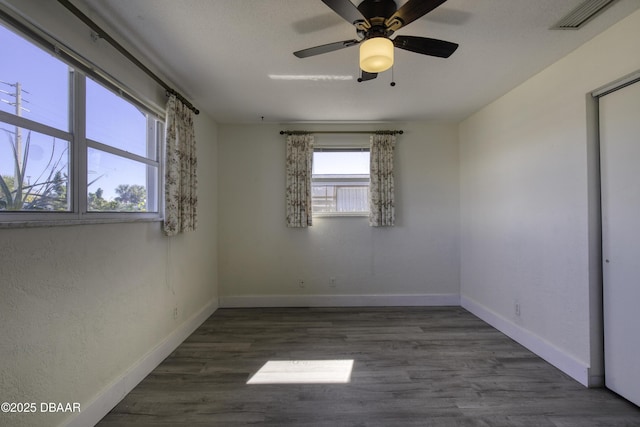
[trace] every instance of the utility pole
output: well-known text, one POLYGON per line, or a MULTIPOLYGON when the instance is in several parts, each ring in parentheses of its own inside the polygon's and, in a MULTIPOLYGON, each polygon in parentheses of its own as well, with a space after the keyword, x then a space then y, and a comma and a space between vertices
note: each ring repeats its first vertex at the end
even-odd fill
MULTIPOLYGON (((15 107, 15 115, 22 118, 22 111, 30 111, 22 106, 23 102, 22 93, 30 93, 23 90, 21 82, 17 82, 14 84, 1 81, 0 82, 15 88, 15 92, 13 93, 2 90, 0 92, 15 98, 15 102, 8 101, 3 99, 2 101, 15 107)), ((16 185, 19 181, 20 175, 23 171, 23 153, 22 128, 16 124, 14 133, 15 137, 15 146, 17 159, 17 163, 14 174, 16 185)))
MULTIPOLYGON (((21 171, 23 172, 22 138, 22 130, 17 124, 15 127, 15 137, 17 157, 18 170, 16 171, 16 175, 21 173, 21 171)), ((15 110, 18 117, 22 117, 22 87, 21 82, 16 82, 15 86, 16 90, 16 97, 15 110)), ((15 183, 20 182, 16 180, 15 183)))

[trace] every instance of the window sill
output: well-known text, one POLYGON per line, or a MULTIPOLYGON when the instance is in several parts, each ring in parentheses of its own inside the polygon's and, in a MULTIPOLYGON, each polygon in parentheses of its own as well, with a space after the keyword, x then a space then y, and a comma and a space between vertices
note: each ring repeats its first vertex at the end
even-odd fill
POLYGON ((59 219, 37 220, 11 221, 0 221, 0 229, 28 228, 49 227, 71 226, 84 225, 108 224, 121 223, 136 223, 159 222, 163 221, 163 218, 156 217, 134 218, 129 217, 125 218, 94 218, 72 219, 59 219))

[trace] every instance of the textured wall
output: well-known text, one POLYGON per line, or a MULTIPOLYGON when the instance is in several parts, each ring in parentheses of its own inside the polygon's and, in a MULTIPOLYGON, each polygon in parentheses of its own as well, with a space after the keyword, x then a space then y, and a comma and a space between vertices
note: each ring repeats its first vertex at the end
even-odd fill
MULTIPOLYGON (((277 133, 282 127, 219 125, 220 223, 220 296, 280 295, 341 295, 458 294, 458 168, 457 127, 453 124, 410 123, 392 126, 403 128, 406 132, 398 137, 396 152, 396 199, 397 226, 390 228, 371 228, 367 218, 314 218, 314 225, 307 229, 287 229, 284 222, 285 154, 285 138, 277 133), (330 277, 336 277, 336 287, 330 287, 330 277), (299 278, 305 281, 305 288, 298 287, 299 278)), ((315 136, 317 145, 329 140, 359 138, 368 141, 368 135, 319 135, 315 136)), ((313 128, 317 130, 341 128, 335 125, 313 128)))
MULTIPOLYGON (((24 229, 0 229, 0 322, 2 326, 0 354, 0 381, 3 401, 30 402, 79 402, 84 406, 106 387, 167 337, 185 321, 217 297, 216 204, 215 149, 215 125, 208 128, 198 125, 201 187, 200 196, 200 228, 195 232, 171 238, 163 237, 160 222, 70 226, 24 229), (178 317, 174 319, 174 309, 178 309, 178 317)), ((65 418, 64 414, 11 415, 1 414, 0 425, 55 425, 65 418)))
POLYGON ((636 12, 466 120, 460 126, 461 166, 461 294, 546 341, 572 357, 597 370, 599 362, 598 305, 597 213, 593 208, 597 193, 594 147, 589 133, 587 93, 639 69, 640 65, 636 42, 640 37, 640 12, 636 12), (520 316, 515 313, 515 301, 520 304, 520 316))

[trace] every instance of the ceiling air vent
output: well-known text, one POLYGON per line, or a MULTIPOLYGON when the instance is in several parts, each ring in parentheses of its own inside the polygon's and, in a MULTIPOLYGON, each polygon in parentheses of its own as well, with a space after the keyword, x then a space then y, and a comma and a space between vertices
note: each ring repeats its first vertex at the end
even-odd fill
POLYGON ((603 11, 607 7, 613 4, 616 0, 586 0, 550 28, 552 30, 575 30, 579 29, 590 20, 603 11))

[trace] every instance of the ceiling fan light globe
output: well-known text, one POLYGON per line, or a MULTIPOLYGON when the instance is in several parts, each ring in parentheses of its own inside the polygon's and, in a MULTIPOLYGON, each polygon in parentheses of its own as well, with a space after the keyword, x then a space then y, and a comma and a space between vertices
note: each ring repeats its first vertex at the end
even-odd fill
POLYGON ((369 73, 380 73, 392 67, 394 60, 394 47, 393 43, 390 39, 383 37, 375 37, 364 41, 360 45, 360 59, 359 63, 362 70, 369 73))

